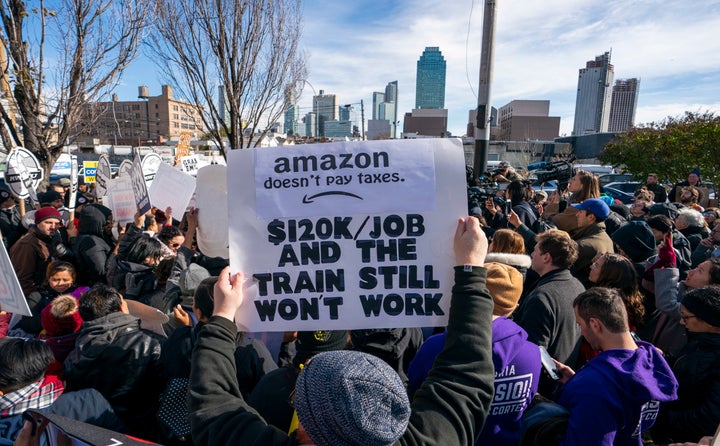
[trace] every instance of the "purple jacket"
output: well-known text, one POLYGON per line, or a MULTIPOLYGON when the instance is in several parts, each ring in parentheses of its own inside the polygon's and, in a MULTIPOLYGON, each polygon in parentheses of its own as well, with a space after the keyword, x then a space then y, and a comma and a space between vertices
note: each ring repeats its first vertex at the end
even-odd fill
MULTIPOLYGON (((521 416, 537 391, 541 365, 538 346, 528 341, 526 332, 514 322, 504 317, 499 317, 492 322, 492 355, 495 372, 495 394, 483 429, 475 444, 480 445, 499 445, 516 444, 519 439, 521 416)), ((409 366, 409 389, 411 393, 420 387, 432 366, 435 358, 444 345, 445 333, 429 337, 422 346, 409 366)))

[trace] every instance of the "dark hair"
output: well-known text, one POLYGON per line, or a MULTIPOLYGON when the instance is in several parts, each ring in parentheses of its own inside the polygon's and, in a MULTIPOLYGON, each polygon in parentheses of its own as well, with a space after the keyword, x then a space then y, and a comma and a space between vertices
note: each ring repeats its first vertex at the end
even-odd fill
POLYGON ((557 229, 551 229, 536 235, 536 244, 541 253, 549 253, 552 259, 552 264, 558 267, 568 268, 578 259, 578 246, 576 242, 572 240, 567 232, 557 229))
POLYGON ((52 351, 43 341, 31 338, 27 339, 6 337, 0 339, 0 389, 5 393, 13 392, 37 381, 42 378, 47 368, 54 359, 52 351))
POLYGON ((166 289, 167 281, 171 275, 175 264, 176 257, 173 256, 162 259, 155 269, 155 273, 157 284, 159 289, 166 289))
POLYGON ((711 267, 709 273, 709 285, 716 285, 720 284, 720 258, 716 257, 712 257, 707 260, 711 262, 711 267))
POLYGON ((527 201, 528 195, 526 188, 522 181, 516 180, 510 182, 506 189, 506 192, 513 204, 518 204, 522 202, 527 201))
POLYGON ((74 283, 76 279, 76 270, 73 264, 65 261, 56 260, 52 262, 48 265, 46 271, 45 280, 46 284, 49 277, 59 272, 68 272, 71 276, 74 283))
POLYGON ((601 287, 593 287, 578 295, 573 302, 573 307, 576 308, 578 314, 586 323, 591 318, 598 319, 607 329, 610 333, 622 333, 629 330, 627 312, 622 297, 617 289, 601 287))
POLYGON ((157 237, 160 241, 166 245, 168 245, 170 241, 175 237, 179 236, 183 236, 183 234, 177 226, 172 225, 168 225, 162 227, 160 231, 157 235, 157 237))
POLYGON ((79 300, 79 311, 81 316, 84 321, 91 321, 115 312, 122 311, 122 298, 119 292, 114 288, 99 282, 83 294, 79 300))
POLYGON ((520 234, 508 229, 499 229, 493 234, 492 241, 492 252, 499 253, 525 254, 525 247, 524 240, 520 234))
POLYGON ((636 328, 641 326, 643 322, 645 314, 645 307, 643 301, 643 295, 640 291, 639 286, 639 277, 635 268, 630 260, 618 254, 610 253, 603 254, 605 261, 601 268, 598 279, 594 285, 601 287, 614 288, 618 290, 625 304, 630 324, 636 328))
POLYGON ((217 275, 216 276, 208 277, 202 280, 195 290, 193 300, 195 308, 196 307, 201 311, 203 316, 208 318, 212 316, 214 309, 214 287, 218 279, 217 275))
POLYGON ((581 190, 573 194, 571 201, 574 203, 580 203, 590 198, 599 198, 600 196, 598 177, 591 172, 579 169, 575 173, 579 178, 582 185, 581 190))
POLYGON ((142 234, 135 240, 131 244, 125 256, 126 261, 139 264, 145 264, 145 259, 149 257, 152 259, 159 260, 164 254, 162 242, 146 234, 142 234))
POLYGON ((654 192, 651 191, 644 186, 641 187, 634 192, 634 198, 636 201, 639 200, 647 201, 651 203, 654 201, 655 196, 654 192))

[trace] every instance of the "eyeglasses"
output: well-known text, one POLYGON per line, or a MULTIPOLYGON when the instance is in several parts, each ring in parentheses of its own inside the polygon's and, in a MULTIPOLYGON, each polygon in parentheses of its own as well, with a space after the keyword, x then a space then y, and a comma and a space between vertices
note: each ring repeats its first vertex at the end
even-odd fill
POLYGON ((179 243, 175 242, 171 242, 170 244, 169 242, 169 247, 172 248, 178 248, 182 245, 179 243))
POLYGON ((693 315, 681 315, 681 319, 686 322, 690 319, 697 318, 697 316, 693 315))

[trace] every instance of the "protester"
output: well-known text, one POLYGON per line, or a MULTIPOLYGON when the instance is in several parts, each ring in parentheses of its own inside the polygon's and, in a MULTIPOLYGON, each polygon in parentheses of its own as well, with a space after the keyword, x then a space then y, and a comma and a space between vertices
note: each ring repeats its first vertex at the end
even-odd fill
POLYGON ((515 181, 520 181, 524 178, 511 166, 509 162, 505 161, 501 161, 498 165, 497 169, 493 172, 491 177, 493 181, 500 183, 505 183, 515 181))
POLYGON ((57 232, 61 222, 61 215, 54 207, 44 207, 35 211, 34 218, 35 226, 31 227, 26 234, 17 241, 10 250, 10 257, 25 297, 37 290, 44 281, 48 264, 53 260, 52 239, 57 232))
MULTIPOLYGON (((522 181, 516 180, 509 183, 505 191, 505 200, 512 204, 512 209, 518 216, 521 222, 531 228, 535 222, 540 216, 537 210, 529 203, 530 195, 528 191, 529 187, 525 186, 522 181)), ((493 217, 489 223, 494 229, 504 228, 508 228, 508 222, 504 210, 497 206, 492 198, 486 199, 486 208, 493 217)))
POLYGON ((0 188, 0 232, 2 235, 2 241, 5 245, 6 250, 10 250, 15 243, 26 231, 22 223, 22 218, 18 207, 10 191, 4 188, 0 188))
MULTIPOLYGON (((692 186, 696 188, 703 187, 703 184, 701 178, 701 173, 699 169, 695 168, 688 175, 686 180, 675 184, 668 195, 668 199, 672 202, 681 202, 680 197, 682 192, 682 188, 688 186, 692 186)), ((699 196, 698 202, 702 201, 702 196, 699 196)))
POLYGON ((629 330, 627 313, 622 299, 617 291, 607 288, 592 288, 577 296, 573 303, 574 313, 582 334, 592 347, 601 352, 576 373, 569 367, 556 361, 557 370, 561 377, 559 381, 564 384, 557 402, 569 411, 568 429, 559 445, 622 445, 642 444, 641 438, 642 432, 650 428, 657 417, 657 404, 676 399, 678 385, 669 366, 657 349, 649 343, 633 340, 629 330))
POLYGON ((720 400, 720 287, 705 287, 690 291, 682 298, 680 310, 681 314, 680 322, 688 330, 688 343, 674 363, 672 369, 679 383, 678 400, 661 404, 658 419, 652 430, 653 440, 660 443, 690 441, 708 435, 713 435, 720 422, 720 408, 717 404, 720 400))
POLYGON ((500 229, 493 234, 492 240, 489 246, 486 262, 498 262, 512 266, 525 277, 531 265, 531 257, 525 254, 526 250, 522 236, 512 230, 506 229, 500 229))
POLYGON ((27 409, 42 409, 51 405, 63 393, 63 386, 56 376, 46 375, 45 371, 53 359, 52 351, 44 342, 35 339, 7 338, 0 338, 0 443, 5 444, 11 444, 16 438, 24 422, 22 415, 27 409))
POLYGON ((648 265, 648 259, 652 256, 656 254, 655 239, 651 230, 645 221, 634 220, 623 226, 613 233, 611 237, 618 253, 632 261, 641 278, 648 265))
POLYGON ((600 198, 599 182, 597 176, 590 172, 578 169, 574 175, 568 183, 567 190, 570 194, 566 199, 562 197, 556 192, 550 195, 542 217, 556 225, 558 229, 564 230, 572 234, 577 228, 577 221, 575 215, 578 209, 567 205, 580 203, 591 198, 600 198))
POLYGON ((659 179, 657 173, 648 173, 646 183, 644 186, 645 187, 654 194, 654 202, 659 203, 664 203, 667 199, 667 192, 664 186, 661 185, 658 181, 659 179))
MULTIPOLYGON (((487 287, 493 299, 492 346, 493 352, 492 356, 495 373, 495 396, 485 426, 475 442, 476 445, 497 445, 516 444, 519 440, 521 416, 537 391, 540 374, 540 355, 537 345, 527 341, 527 333, 508 317, 516 307, 522 291, 522 276, 513 267, 499 263, 486 262, 487 276, 487 287)), ((437 355, 443 347, 446 339, 446 332, 428 338, 410 365, 409 373, 410 379, 409 391, 412 396, 427 377, 437 355)))
POLYGON ((357 329, 349 332, 352 349, 372 355, 386 362, 400 377, 404 385, 408 386, 408 367, 423 342, 423 331, 419 328, 382 328, 380 329, 357 329))
POLYGON ((590 284, 589 278, 591 264, 598 254, 613 252, 613 243, 606 231, 605 221, 610 214, 610 209, 604 201, 598 198, 591 198, 580 203, 571 205, 578 210, 576 216, 578 229, 571 238, 578 244, 578 255, 577 259, 570 268, 571 273, 587 288, 590 284))
POLYGON ((64 377, 64 362, 67 357, 74 349, 83 321, 79 312, 79 308, 77 300, 74 296, 65 294, 57 297, 47 306, 41 311, 41 321, 43 330, 43 334, 40 336, 51 349, 53 353, 54 360, 48 368, 49 373, 54 374, 60 377, 64 377))
POLYGON ((114 260, 113 249, 115 245, 112 235, 112 230, 114 223, 111 209, 99 204, 91 204, 84 207, 79 216, 78 236, 74 240, 73 247, 78 266, 78 283, 84 285, 92 285, 96 283, 106 283, 108 269, 114 260))
POLYGON ((65 361, 65 374, 68 391, 94 387, 108 400, 117 414, 126 424, 130 433, 144 439, 154 440, 156 433, 156 424, 147 420, 154 420, 159 404, 159 396, 165 386, 165 375, 159 361, 163 339, 154 333, 141 329, 139 319, 128 314, 127 306, 122 297, 115 289, 102 284, 97 284, 80 298, 80 314, 84 321, 76 346, 65 361))
POLYGON ((570 274, 569 268, 577 258, 577 245, 564 230, 550 230, 537 235, 537 241, 532 256, 532 269, 541 276, 534 288, 527 294, 522 303, 513 315, 513 320, 527 332, 529 341, 546 348, 552 357, 566 362, 572 352, 579 335, 572 311, 572 300, 586 288, 570 274))
POLYGON ((674 219, 675 226, 688 240, 690 243, 691 250, 694 251, 702 240, 710 236, 710 232, 701 213, 695 209, 678 209, 678 216, 674 219))
POLYGON ((229 268, 223 271, 216 286, 214 315, 200 334, 193 356, 190 390, 191 422, 195 443, 207 444, 217 439, 234 444, 295 445, 301 438, 321 446, 344 444, 364 445, 401 443, 406 444, 431 443, 441 438, 444 445, 468 445, 474 441, 484 422, 492 397, 493 370, 491 360, 490 317, 492 302, 485 286, 484 260, 487 249, 487 241, 475 218, 459 220, 454 242, 456 259, 455 277, 446 344, 434 364, 432 372, 410 404, 400 378, 386 363, 370 355, 351 351, 327 352, 316 355, 300 374, 295 393, 295 404, 301 428, 291 435, 268 426, 255 412, 250 410, 238 392, 232 357, 236 328, 232 320, 243 299, 241 274, 230 275, 229 268))
POLYGON ((74 293, 77 297, 88 288, 84 287, 77 288, 75 284, 76 278, 76 269, 71 263, 63 261, 54 261, 48 265, 46 272, 46 278, 41 287, 26 297, 32 316, 24 316, 18 324, 26 333, 33 335, 39 334, 42 330, 41 317, 42 310, 59 295, 74 293))

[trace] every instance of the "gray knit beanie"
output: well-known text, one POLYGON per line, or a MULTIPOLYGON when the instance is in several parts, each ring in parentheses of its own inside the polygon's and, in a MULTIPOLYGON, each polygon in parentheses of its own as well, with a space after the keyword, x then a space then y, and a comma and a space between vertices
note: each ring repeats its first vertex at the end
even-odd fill
POLYGON ((405 388, 396 372, 382 360, 365 353, 354 351, 333 351, 317 354, 300 374, 297 381, 295 393, 295 404, 300 422, 311 438, 319 446, 343 446, 347 445, 380 446, 391 445, 402 436, 406 429, 410 414, 410 404, 405 388))

